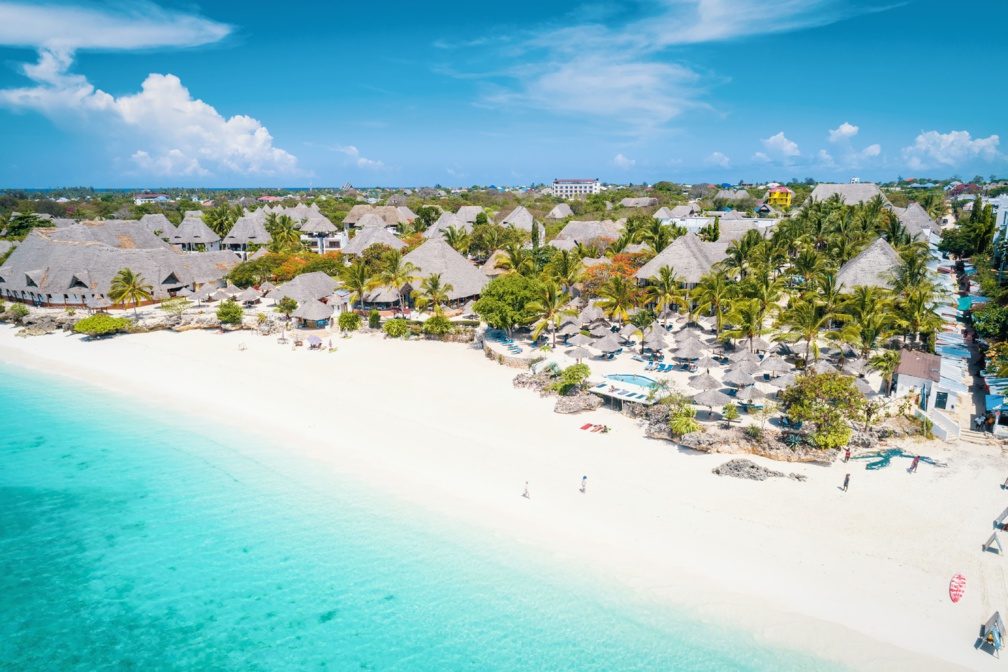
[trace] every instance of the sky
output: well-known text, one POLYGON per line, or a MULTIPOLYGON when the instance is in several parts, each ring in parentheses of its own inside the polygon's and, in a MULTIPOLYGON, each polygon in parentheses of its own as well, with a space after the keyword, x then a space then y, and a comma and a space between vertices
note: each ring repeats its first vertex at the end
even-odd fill
POLYGON ((252 0, 185 3, 0 0, 0 188, 205 186, 210 187, 489 185, 548 183, 555 178, 589 177, 612 183, 780 181, 798 179, 883 181, 912 177, 1008 177, 1008 148, 1002 146, 1008 89, 998 80, 1008 59, 1008 44, 983 26, 1008 26, 1008 3, 990 0, 678 0, 573 2, 520 0, 501 3, 387 1, 269 4, 252 0))

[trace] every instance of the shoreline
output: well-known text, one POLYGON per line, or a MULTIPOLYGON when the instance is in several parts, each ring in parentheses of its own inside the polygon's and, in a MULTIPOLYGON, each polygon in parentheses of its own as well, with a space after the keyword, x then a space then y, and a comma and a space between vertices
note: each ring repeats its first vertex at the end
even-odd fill
MULTIPOLYGON (((73 334, 17 339, 11 326, 0 327, 0 360, 139 397, 145 406, 194 415, 263 435, 277 446, 434 514, 447 517, 526 549, 563 571, 584 572, 632 589, 640 601, 684 606, 704 619, 738 624, 766 644, 800 650, 861 669, 951 669, 985 669, 997 660, 972 648, 980 623, 1008 602, 1000 559, 978 551, 990 531, 990 521, 1002 508, 1000 450, 929 442, 920 451, 949 461, 948 470, 924 469, 910 477, 897 465, 881 472, 854 472, 849 494, 837 491, 844 467, 791 463, 788 468, 809 476, 806 484, 786 479, 753 482, 717 477, 709 471, 732 456, 679 451, 673 444, 645 438, 634 420, 603 410, 575 416, 554 415, 551 400, 510 386, 517 370, 500 366, 464 345, 386 340, 360 334, 336 341, 337 353, 296 351, 250 333, 160 332, 85 343, 73 334), (953 606, 947 598, 947 581, 958 570, 970 580, 963 602, 953 606), (587 420, 606 422, 614 431, 604 435, 577 431, 587 420), (520 498, 524 481, 530 481, 532 500, 520 498), (578 493, 582 473, 589 477, 587 494, 578 493)), ((752 455, 764 467, 775 463, 752 455)))

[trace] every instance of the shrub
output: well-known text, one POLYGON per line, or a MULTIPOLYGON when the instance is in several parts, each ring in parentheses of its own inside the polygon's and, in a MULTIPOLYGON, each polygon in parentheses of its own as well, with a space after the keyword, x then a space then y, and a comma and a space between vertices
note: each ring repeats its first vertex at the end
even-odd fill
POLYGON ((171 316, 178 317, 182 315, 191 302, 184 298, 173 298, 161 302, 160 308, 171 316))
POLYGON ((19 303, 13 303, 8 310, 6 314, 16 322, 19 322, 29 315, 30 312, 26 305, 19 303))
POLYGON ((442 315, 436 315, 423 322, 423 333, 429 335, 442 336, 452 331, 452 324, 447 318, 442 315))
POLYGON ((724 405, 722 413, 725 420, 729 424, 740 417, 738 407, 733 403, 724 405))
POLYGON ((259 312, 256 317, 257 321, 257 324, 262 325, 268 322, 269 318, 265 313, 259 312))
POLYGON ((349 332, 356 331, 360 328, 361 322, 361 317, 357 313, 350 311, 345 311, 340 314, 337 321, 338 326, 341 331, 349 332))
POLYGON ((368 325, 370 329, 377 329, 380 327, 381 317, 379 311, 376 309, 372 308, 368 315, 368 325))
POLYGON ((226 300, 220 304, 217 310, 216 315, 218 319, 222 324, 237 325, 241 323, 243 315, 243 310, 239 304, 232 300, 226 300))
POLYGON ((75 308, 71 307, 66 307, 65 311, 67 315, 73 317, 76 313, 76 312, 75 308))
POLYGON ((282 297, 277 303, 276 310, 289 318, 292 313, 297 310, 298 306, 297 301, 290 297, 282 297))
POLYGON ((746 437, 753 439, 759 439, 762 433, 760 427, 754 425, 750 425, 745 428, 744 432, 746 437))
POLYGON ((570 390, 579 385, 590 375, 590 368, 585 364, 575 364, 560 371, 556 381, 549 388, 555 390, 561 395, 566 395, 570 390))
POLYGON ((700 424, 695 420, 696 409, 689 405, 682 405, 671 410, 669 417, 669 425, 671 433, 674 437, 679 438, 687 434, 700 431, 700 424))
POLYGON ((74 325, 74 332, 92 336, 106 335, 122 331, 129 327, 130 322, 123 318, 116 318, 106 314, 96 314, 83 319, 74 325))
POLYGON ((2 301, 0 301, 0 313, 2 313, 6 311, 6 303, 2 301))
POLYGON ((399 318, 394 318, 384 323, 383 329, 388 337, 393 338, 401 338, 408 332, 409 328, 405 319, 399 318))

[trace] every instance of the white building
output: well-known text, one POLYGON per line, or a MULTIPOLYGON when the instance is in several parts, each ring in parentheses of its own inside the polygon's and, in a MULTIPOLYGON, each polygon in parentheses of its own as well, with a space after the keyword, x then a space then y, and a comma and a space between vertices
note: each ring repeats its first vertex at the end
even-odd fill
POLYGON ((601 182, 597 179, 554 179, 552 191, 554 196, 565 198, 572 198, 592 194, 599 194, 601 191, 601 182))

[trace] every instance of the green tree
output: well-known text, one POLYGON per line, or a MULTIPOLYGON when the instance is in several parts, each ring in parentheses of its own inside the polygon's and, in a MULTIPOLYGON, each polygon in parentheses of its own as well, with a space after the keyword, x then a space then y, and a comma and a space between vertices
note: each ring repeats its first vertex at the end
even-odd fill
POLYGON ((222 324, 233 325, 240 325, 244 314, 241 306, 235 301, 229 299, 220 303, 216 313, 217 318, 222 324))
POLYGON ((672 436, 676 438, 681 438, 688 434, 702 430, 699 422, 695 419, 696 413, 696 409, 690 405, 686 404, 670 406, 669 419, 669 426, 672 436))
POLYGON ((735 294, 735 285, 731 283, 725 271, 713 271, 701 277, 699 282, 692 292, 697 305, 698 312, 714 314, 716 333, 720 335, 724 327, 726 317, 731 312, 731 301, 735 294))
POLYGON ((301 240, 301 235, 297 225, 291 217, 285 214, 282 214, 277 217, 272 231, 270 231, 271 239, 269 247, 271 252, 288 254, 303 251, 304 246, 301 240))
POLYGON ((106 314, 95 314, 81 320, 74 325, 74 332, 91 336, 95 336, 106 335, 124 331, 129 328, 130 324, 128 320, 121 318, 116 318, 106 314))
POLYGON ((381 321, 381 317, 380 313, 376 308, 372 308, 368 315, 368 325, 370 329, 376 329, 380 327, 381 321))
POLYGON ((584 266, 580 258, 569 250, 558 250, 544 267, 544 273, 562 287, 569 294, 574 285, 580 282, 584 270, 584 266))
POLYGON ((403 289, 417 279, 418 268, 410 262, 403 261, 401 252, 397 250, 392 250, 384 257, 382 268, 378 276, 381 285, 395 290, 399 296, 400 311, 404 311, 404 302, 403 289))
POLYGON ((856 417, 860 414, 865 403, 864 395, 854 386, 853 379, 838 373, 829 372, 820 374, 806 373, 798 376, 794 384, 785 390, 782 395, 789 417, 796 421, 813 423, 813 428, 810 437, 815 446, 825 450, 840 448, 848 444, 852 432, 848 419, 856 417))
POLYGON ((6 224, 5 238, 13 240, 23 240, 33 228, 41 228, 54 226, 51 221, 32 213, 21 213, 10 218, 6 224))
POLYGON ((766 331, 763 324, 759 301, 755 299, 747 299, 734 302, 731 309, 725 318, 732 328, 724 331, 724 336, 730 339, 737 340, 748 340, 750 351, 752 347, 752 343, 755 338, 762 335, 766 331))
POLYGON ((794 301, 788 309, 782 312, 776 326, 780 330, 776 340, 782 340, 790 343, 805 340, 805 348, 804 361, 807 366, 813 357, 818 361, 819 353, 819 342, 820 331, 824 329, 829 318, 823 312, 818 302, 810 299, 794 301))
POLYGON ((340 331, 347 332, 357 331, 360 327, 361 323, 361 318, 359 314, 349 310, 340 313, 337 322, 340 331))
POLYGON ((241 206, 230 207, 226 204, 220 204, 203 213, 203 219, 207 226, 215 233, 223 239, 230 231, 236 221, 243 213, 241 206))
POLYGON ((424 309, 428 306, 432 307, 436 314, 441 314, 443 305, 448 302, 450 293, 455 289, 450 283, 442 283, 441 274, 432 274, 422 280, 419 290, 414 292, 414 301, 418 308, 424 309))
POLYGON ((869 363, 870 367, 881 374, 886 383, 886 396, 891 395, 891 389, 892 379, 899 364, 901 355, 900 351, 888 350, 870 358, 869 363))
POLYGON ((620 275, 612 275, 604 282, 599 289, 600 300, 596 304, 612 319, 625 323, 629 318, 629 311, 637 306, 637 290, 635 285, 628 279, 620 275))
POLYGON ((740 416, 738 408, 734 403, 727 403, 722 410, 722 414, 729 427, 733 421, 737 420, 740 416))
POLYGON ((180 317, 191 304, 186 298, 174 298, 162 301, 159 307, 161 310, 174 317, 180 317))
POLYGON ((492 279, 486 286, 474 306, 476 313, 491 327, 509 332, 517 326, 531 322, 535 318, 526 310, 529 304, 535 302, 544 291, 540 280, 515 274, 508 274, 492 279))
POLYGON ((385 322, 382 327, 386 334, 390 338, 400 338, 406 335, 409 331, 409 327, 405 319, 399 318, 394 318, 385 322))
POLYGON ((443 315, 434 315, 427 319, 423 324, 423 330, 424 334, 436 336, 442 336, 452 331, 452 325, 448 318, 443 315))
POLYGON ((351 300, 357 299, 360 310, 363 310, 364 299, 367 294, 375 285, 373 281, 371 272, 365 259, 361 257, 357 257, 351 264, 345 267, 342 279, 347 289, 351 290, 351 300))
POLYGON ((25 304, 16 302, 11 304, 5 314, 11 318, 16 323, 21 323, 25 317, 26 317, 31 313, 25 304))
POLYGON ((463 227, 448 226, 443 232, 443 236, 446 242, 454 249, 462 255, 466 255, 471 245, 471 237, 463 227))
POLYGON ((689 310, 690 304, 684 295, 682 287, 682 280, 669 266, 664 266, 659 269, 658 275, 650 280, 648 285, 645 289, 645 295, 648 301, 654 301, 658 310, 661 314, 663 319, 663 326, 667 326, 667 315, 670 310, 680 307, 689 310))
POLYGON ((112 302, 117 305, 133 304, 135 316, 137 315, 137 307, 140 302, 151 300, 153 296, 153 289, 151 285, 146 283, 142 275, 133 273, 129 268, 124 268, 114 277, 111 283, 109 295, 112 302))
POLYGON ((590 376, 590 368, 585 364, 575 364, 560 371, 556 381, 550 387, 558 392, 562 396, 566 395, 573 389, 581 385, 590 376))
POLYGON ((288 319, 290 318, 291 314, 297 310, 298 304, 296 300, 288 296, 284 296, 276 303, 276 310, 282 314, 288 319))

